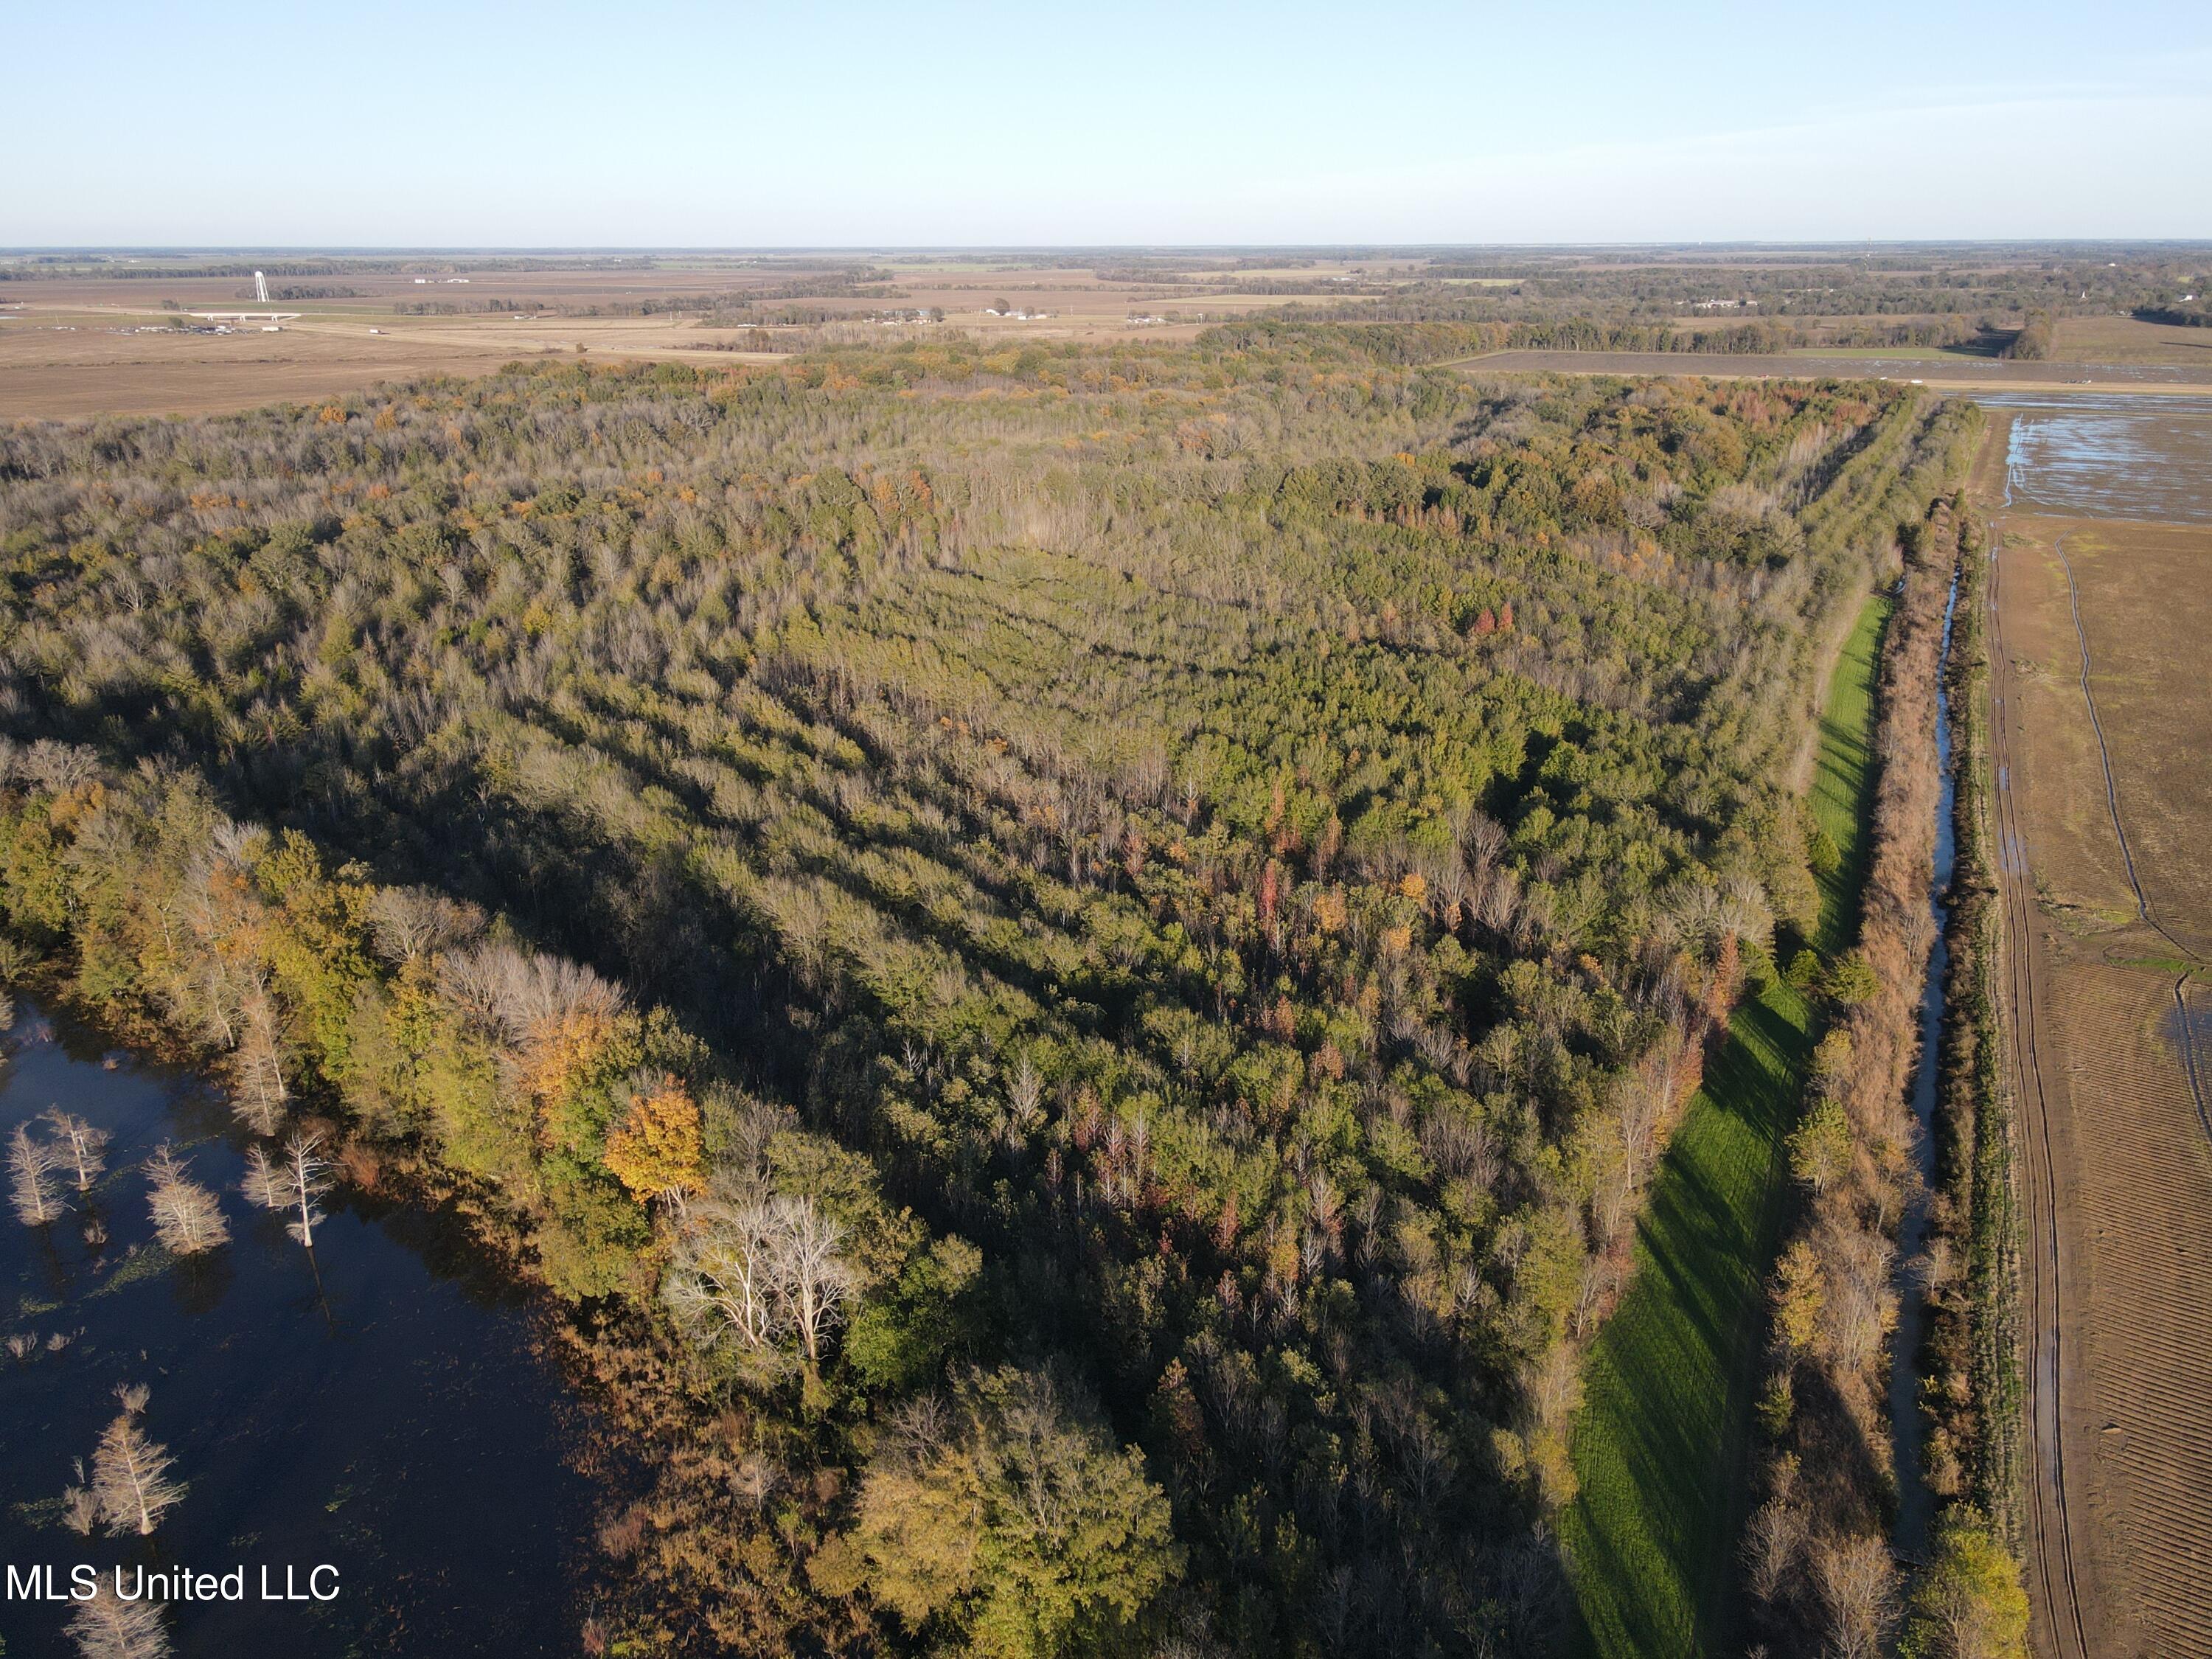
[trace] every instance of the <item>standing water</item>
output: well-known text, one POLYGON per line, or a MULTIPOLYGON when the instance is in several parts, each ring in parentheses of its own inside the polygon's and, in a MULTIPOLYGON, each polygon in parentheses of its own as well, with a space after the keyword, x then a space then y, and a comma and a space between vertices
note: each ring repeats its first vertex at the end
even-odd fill
POLYGON ((1946 605, 1938 674, 1936 723, 1939 783, 1929 907, 1936 930, 1921 1006, 1919 1054, 1912 1080, 1912 1107, 1919 1131, 1915 1145, 1922 1183, 1903 1216, 1899 1234, 1899 1317, 1893 1352, 1890 1407, 1899 1510, 1893 1543, 1899 1553, 1911 1559, 1924 1559, 1934 1502, 1921 1474, 1924 1426, 1918 1400, 1918 1366, 1925 1317, 1925 1299, 1917 1266, 1925 1243, 1929 1197, 1935 1184, 1933 1137, 1938 1086, 1948 950, 1944 933, 1947 900, 1955 866, 1954 803, 1955 786, 1947 677, 1960 575, 1954 569, 1946 605))
MULTIPOLYGON (((23 1006, 0 1068, 0 1137, 56 1106, 109 1132, 106 1175, 50 1224, 0 1231, 0 1558, 17 1571, 50 1563, 64 1595, 72 1565, 131 1569, 241 1574, 247 1599, 172 1604, 166 1622, 179 1656, 537 1655, 574 1651, 593 1491, 563 1455, 589 1428, 538 1351, 530 1307, 448 1210, 386 1203, 353 1187, 331 1193, 311 1253, 239 1191, 249 1138, 215 1094, 190 1076, 117 1054, 85 1028, 23 1006), (143 1432, 167 1448, 185 1492, 151 1538, 72 1529, 63 1503, 131 1386, 145 1387, 143 1432), (167 1140, 222 1203, 229 1243, 200 1255, 173 1257, 154 1239, 142 1162, 167 1140), (281 1596, 287 1567, 301 1595, 320 1565, 337 1568, 313 1582, 334 1600, 261 1601, 261 1571, 281 1596)), ((69 1604, 0 1603, 8 1659, 70 1656, 69 1604)))

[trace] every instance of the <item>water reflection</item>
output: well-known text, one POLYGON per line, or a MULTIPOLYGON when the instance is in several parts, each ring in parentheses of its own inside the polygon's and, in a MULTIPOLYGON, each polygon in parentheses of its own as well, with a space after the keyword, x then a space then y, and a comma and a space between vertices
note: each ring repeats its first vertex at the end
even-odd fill
POLYGON ((2076 516, 2144 519, 2173 522, 2212 523, 2212 400, 2172 395, 1977 393, 1977 402, 2014 413, 2007 459, 2007 506, 2076 516))
MULTIPOLYGON (((34 1230, 0 1220, 0 1559, 14 1565, 187 1565, 198 1571, 337 1564, 344 1589, 331 1604, 206 1603, 173 1609, 169 1626, 181 1655, 530 1655, 573 1652, 594 1494, 564 1457, 587 1425, 538 1352, 531 1308, 473 1245, 455 1214, 340 1189, 309 1253, 237 1192, 247 1144, 223 1103, 191 1078, 110 1053, 96 1034, 25 1007, 0 1066, 0 1138, 57 1104, 111 1132, 107 1173, 57 1222, 34 1230), (152 1539, 81 1537, 61 1526, 61 1495, 116 1412, 117 1383, 149 1385, 146 1431, 167 1446, 190 1492, 152 1539), (165 1139, 221 1199, 231 1231, 227 1246, 179 1261, 154 1241, 140 1164, 165 1139)), ((68 1609, 9 1605, 4 1616, 8 1659, 74 1655, 61 1631, 68 1609)))

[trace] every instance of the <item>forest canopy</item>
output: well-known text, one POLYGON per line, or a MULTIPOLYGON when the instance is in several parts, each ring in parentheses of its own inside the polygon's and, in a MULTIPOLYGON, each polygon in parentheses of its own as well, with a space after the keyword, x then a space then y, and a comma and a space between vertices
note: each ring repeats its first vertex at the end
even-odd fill
POLYGON ((559 363, 229 418, 0 432, 0 921, 85 1006, 193 1042, 245 1092, 276 1088, 479 1185, 554 1292, 670 1347, 705 1451, 669 1456, 670 1482, 717 1471, 696 1542, 640 1553, 639 1650, 1099 1652, 1141 1640, 1196 1653, 1544 1651, 1560 1617, 1547 1517, 1572 1491, 1564 1437, 1580 1348, 1618 1289, 1637 1200, 1717 1020, 1810 927, 1816 907, 1796 790, 1820 668, 1900 522, 1918 522, 1961 431, 1957 412, 1895 385, 1481 380, 1401 363, 1354 328, 1127 349, 939 347, 832 354, 730 374, 559 363))

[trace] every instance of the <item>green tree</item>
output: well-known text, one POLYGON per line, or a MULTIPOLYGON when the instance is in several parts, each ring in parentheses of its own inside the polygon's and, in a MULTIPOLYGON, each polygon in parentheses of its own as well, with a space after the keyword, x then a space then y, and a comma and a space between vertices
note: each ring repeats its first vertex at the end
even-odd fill
POLYGON ((1788 1139, 1791 1168, 1796 1177, 1820 1193, 1840 1179, 1849 1170, 1854 1149, 1850 1125, 1842 1106, 1832 1101, 1824 1101, 1814 1106, 1788 1139))
POLYGON ((1009 1368, 971 1374, 946 1421, 926 1409, 910 1413, 865 1478, 854 1531, 818 1553, 809 1568, 818 1588, 836 1595, 864 1588, 915 1632, 933 1628, 977 1654, 1014 1659, 1099 1650, 1139 1615, 1178 1566, 1165 1497, 1146 1475, 1137 1449, 1115 1446, 1107 1431, 1071 1401, 1050 1374, 1009 1368))
POLYGON ((1809 1349, 1818 1331, 1820 1316, 1826 1300, 1825 1279, 1818 1256, 1809 1243, 1801 1238, 1791 1244, 1778 1262, 1771 1291, 1779 1334, 1791 1352, 1801 1352, 1809 1349))
POLYGON ((1934 1557, 1914 1585, 1906 1628, 1899 1645, 1900 1659, 2018 1659, 2026 1654, 2030 1610, 2019 1566, 1978 1512, 1957 1511, 1938 1528, 1934 1557))
POLYGON ((889 1291, 866 1303, 854 1318, 845 1338, 844 1355, 857 1380, 869 1391, 902 1394, 940 1381, 948 1359, 975 1345, 981 1323, 970 1291, 981 1272, 981 1253, 962 1238, 947 1237, 911 1259, 889 1291))
POLYGON ((1826 988, 1829 996, 1844 1006, 1856 1006, 1872 997, 1878 988, 1878 981, 1874 969, 1863 952, 1853 951, 1838 959, 1829 971, 1826 988))

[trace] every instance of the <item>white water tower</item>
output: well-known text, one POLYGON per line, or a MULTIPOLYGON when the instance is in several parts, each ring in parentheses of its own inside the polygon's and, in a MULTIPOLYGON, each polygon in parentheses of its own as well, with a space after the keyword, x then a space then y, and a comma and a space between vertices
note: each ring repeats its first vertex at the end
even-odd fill
POLYGON ((270 303, 270 297, 264 273, 258 270, 254 273, 258 302, 265 305, 270 303))

